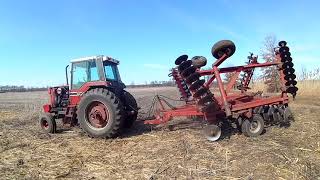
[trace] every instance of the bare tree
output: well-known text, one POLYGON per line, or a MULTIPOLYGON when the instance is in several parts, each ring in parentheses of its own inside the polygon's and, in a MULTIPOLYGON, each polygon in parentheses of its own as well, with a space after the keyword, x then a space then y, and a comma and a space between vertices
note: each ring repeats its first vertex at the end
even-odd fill
MULTIPOLYGON (((281 85, 280 82, 280 76, 279 72, 277 68, 279 68, 276 66, 271 66, 263 69, 263 75, 264 82, 267 86, 267 92, 279 92, 280 90, 281 85)), ((275 35, 268 35, 267 37, 266 35, 264 42, 263 41, 263 46, 261 50, 261 55, 263 59, 267 62, 274 62, 276 58, 276 54, 275 56, 274 50, 277 46, 277 39, 275 35)))
POLYGON ((308 74, 307 70, 303 65, 301 68, 301 76, 298 77, 300 81, 301 79, 302 81, 307 79, 308 78, 308 74))

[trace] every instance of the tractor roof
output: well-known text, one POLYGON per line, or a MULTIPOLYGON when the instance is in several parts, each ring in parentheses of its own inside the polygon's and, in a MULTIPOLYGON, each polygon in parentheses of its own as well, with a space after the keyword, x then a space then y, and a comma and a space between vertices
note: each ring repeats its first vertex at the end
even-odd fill
POLYGON ((85 61, 95 60, 99 58, 102 58, 103 61, 107 61, 117 64, 119 64, 119 61, 113 58, 103 55, 99 55, 95 56, 83 57, 82 58, 72 59, 71 62, 72 63, 78 62, 85 61))

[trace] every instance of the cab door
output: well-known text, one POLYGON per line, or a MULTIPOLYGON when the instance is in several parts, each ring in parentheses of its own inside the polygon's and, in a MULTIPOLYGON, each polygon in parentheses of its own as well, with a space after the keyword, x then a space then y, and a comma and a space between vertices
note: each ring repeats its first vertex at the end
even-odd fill
POLYGON ((72 63, 71 72, 71 77, 70 104, 73 105, 78 104, 78 101, 79 103, 81 96, 88 90, 85 90, 89 83, 100 81, 101 78, 98 71, 97 65, 95 60, 89 60, 87 61, 81 61, 72 63))

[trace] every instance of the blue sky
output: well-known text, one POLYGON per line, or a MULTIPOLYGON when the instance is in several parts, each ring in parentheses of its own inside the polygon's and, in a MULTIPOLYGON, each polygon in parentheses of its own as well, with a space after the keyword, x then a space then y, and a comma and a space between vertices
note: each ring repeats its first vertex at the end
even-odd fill
POLYGON ((123 82, 130 84, 133 80, 136 84, 158 80, 168 80, 168 71, 174 64, 175 58, 182 54, 186 54, 190 56, 203 55, 212 63, 213 59, 210 52, 212 46, 217 40, 228 39, 234 41, 237 47, 237 53, 223 65, 239 65, 244 63, 249 51, 259 54, 264 37, 269 34, 275 34, 279 40, 283 39, 288 41, 297 70, 303 66, 309 69, 320 66, 320 53, 319 49, 320 35, 319 11, 320 1, 283 0, 277 1, 222 0, 218 1, 206 0, 193 1, 181 0, 142 0, 138 1, 128 0, 92 0, 88 1, 80 0, 30 1, 0 0, 0 85, 11 84, 30 86, 42 86, 63 84, 65 82, 64 69, 71 59, 86 56, 102 54, 108 55, 121 61, 120 70, 123 82))

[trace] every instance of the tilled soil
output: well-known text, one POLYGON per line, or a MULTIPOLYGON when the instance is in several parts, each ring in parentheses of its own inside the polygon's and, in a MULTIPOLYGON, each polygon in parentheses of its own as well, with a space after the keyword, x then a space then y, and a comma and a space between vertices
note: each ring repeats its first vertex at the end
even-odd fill
MULTIPOLYGON (((190 120, 190 125, 177 125, 172 132, 165 128, 157 128, 146 126, 139 120, 133 128, 116 139, 92 139, 88 137, 77 128, 60 130, 57 134, 47 134, 41 131, 38 124, 38 117, 41 112, 41 107, 48 99, 46 92, 33 92, 31 93, 10 93, 0 94, 0 179, 135 179, 320 179, 320 106, 318 97, 299 96, 296 101, 290 104, 291 108, 294 113, 295 120, 289 128, 269 127, 264 134, 257 138, 248 138, 238 133, 234 133, 220 141, 212 143, 207 141, 202 135, 201 124, 190 120)), ((129 90, 136 98, 141 109, 139 119, 146 119, 154 95, 159 94, 176 99, 178 94, 175 88, 150 88, 148 89, 135 89, 129 90)), ((176 106, 180 102, 171 102, 176 106)))

